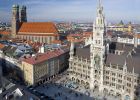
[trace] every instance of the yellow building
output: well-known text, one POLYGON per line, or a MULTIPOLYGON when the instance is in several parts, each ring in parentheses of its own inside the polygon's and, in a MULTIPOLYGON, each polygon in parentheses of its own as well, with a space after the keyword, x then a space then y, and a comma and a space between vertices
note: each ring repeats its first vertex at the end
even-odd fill
POLYGON ((123 24, 122 20, 120 23, 115 25, 109 26, 107 28, 108 30, 119 31, 125 32, 132 33, 133 29, 133 27, 131 23, 127 24, 128 25, 123 24))
POLYGON ((66 65, 68 65, 68 61, 69 55, 68 57, 68 52, 61 50, 55 50, 53 51, 49 51, 43 54, 39 54, 33 57, 25 59, 25 61, 24 59, 22 63, 23 73, 24 75, 23 76, 26 83, 30 85, 43 83, 48 80, 50 79, 65 69, 65 67, 69 67, 66 65))

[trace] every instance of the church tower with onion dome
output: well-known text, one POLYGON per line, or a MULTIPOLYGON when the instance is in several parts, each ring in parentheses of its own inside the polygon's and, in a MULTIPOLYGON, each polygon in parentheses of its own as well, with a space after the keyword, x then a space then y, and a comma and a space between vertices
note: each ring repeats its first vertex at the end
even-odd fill
POLYGON ((11 28, 12 32, 12 38, 15 38, 16 35, 19 27, 19 21, 20 23, 19 16, 19 5, 13 5, 12 8, 12 30, 11 28))

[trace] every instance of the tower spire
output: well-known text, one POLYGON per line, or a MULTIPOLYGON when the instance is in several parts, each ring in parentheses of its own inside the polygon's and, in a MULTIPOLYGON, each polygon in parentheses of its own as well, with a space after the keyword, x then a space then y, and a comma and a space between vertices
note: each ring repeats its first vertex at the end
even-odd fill
POLYGON ((101 7, 101 0, 99 0, 99 7, 101 7))
POLYGON ((98 3, 97 12, 95 26, 98 27, 104 27, 105 22, 103 21, 105 20, 103 12, 103 7, 101 1, 102 0, 98 0, 98 3))

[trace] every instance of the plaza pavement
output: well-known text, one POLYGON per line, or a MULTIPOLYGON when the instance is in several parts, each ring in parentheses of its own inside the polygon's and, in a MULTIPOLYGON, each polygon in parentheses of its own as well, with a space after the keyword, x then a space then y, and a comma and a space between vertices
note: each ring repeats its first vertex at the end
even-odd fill
POLYGON ((71 89, 64 86, 69 80, 67 79, 67 75, 61 75, 56 77, 58 77, 58 81, 57 78, 52 79, 52 82, 46 83, 39 86, 35 88, 38 92, 45 94, 46 96, 50 96, 51 97, 56 99, 54 100, 120 100, 120 99, 113 96, 106 95, 105 97, 105 95, 100 93, 96 91, 94 92, 88 89, 85 89, 85 87, 81 85, 76 84, 78 85, 78 88, 74 89, 71 89))

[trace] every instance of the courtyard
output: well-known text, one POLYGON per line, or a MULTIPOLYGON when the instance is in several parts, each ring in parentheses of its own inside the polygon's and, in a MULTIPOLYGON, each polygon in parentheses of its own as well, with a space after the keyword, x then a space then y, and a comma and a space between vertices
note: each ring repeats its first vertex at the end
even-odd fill
POLYGON ((35 89, 41 93, 42 93, 50 97, 55 98, 55 100, 93 100, 93 98, 79 92, 71 90, 71 89, 65 87, 60 85, 61 84, 51 83, 47 83, 45 84, 44 84, 40 86, 35 88, 35 89))
POLYGON ((67 74, 63 74, 63 75, 61 74, 50 81, 34 88, 36 92, 37 91, 40 92, 40 93, 50 97, 55 98, 55 100, 122 100, 118 97, 106 94, 100 93, 99 93, 98 89, 95 89, 94 91, 87 88, 86 86, 80 85, 77 83, 68 79, 67 76, 67 74))
POLYGON ((122 99, 118 96, 114 96, 110 94, 104 93, 100 93, 98 88, 97 86, 94 90, 90 90, 88 84, 82 85, 79 84, 74 81, 73 81, 69 79, 67 74, 66 74, 62 76, 60 80, 59 78, 58 82, 57 80, 56 83, 60 84, 65 87, 68 87, 69 85, 73 85, 69 88, 72 89, 74 91, 76 91, 86 95, 96 100, 120 100, 122 99), (72 87, 77 87, 75 88, 70 88, 72 87))

